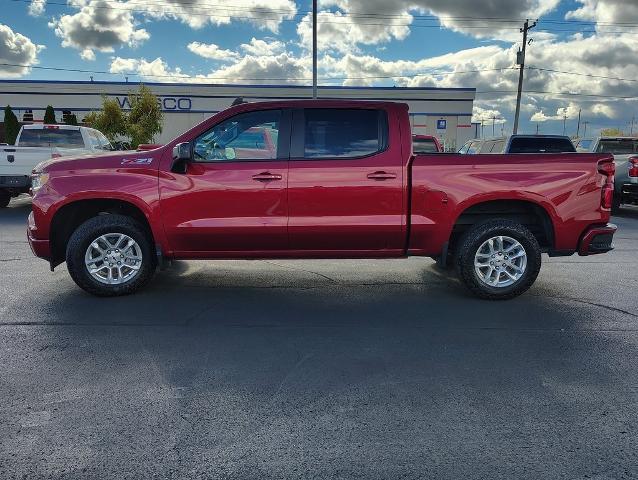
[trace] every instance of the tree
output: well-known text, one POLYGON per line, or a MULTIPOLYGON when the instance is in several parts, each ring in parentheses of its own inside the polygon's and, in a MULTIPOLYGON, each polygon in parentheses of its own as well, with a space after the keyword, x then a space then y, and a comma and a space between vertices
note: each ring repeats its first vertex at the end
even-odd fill
POLYGON ((607 129, 602 129, 600 133, 601 136, 612 136, 610 137, 619 136, 623 136, 624 134, 625 133, 621 130, 617 128, 605 128, 607 129))
POLYGON ((57 122, 56 123, 55 113, 53 107, 49 104, 46 108, 44 116, 44 124, 56 124, 57 122))
POLYGON ((66 124, 69 125, 77 126, 78 124, 77 116, 74 114, 72 114, 67 117, 66 124))
POLYGON ((139 91, 135 94, 129 94, 129 101, 131 108, 127 120, 127 133, 131 140, 131 147, 136 149, 139 144, 152 142, 155 135, 161 133, 162 129, 162 112, 157 98, 147 86, 141 85, 139 91))
POLYGON ((4 111, 4 121, 5 141, 9 144, 13 145, 18 135, 20 128, 20 124, 16 116, 9 105, 7 105, 4 111))
POLYGON ((127 135, 127 118, 116 99, 110 99, 103 95, 102 104, 102 110, 98 112, 92 111, 85 117, 84 122, 103 133, 111 142, 115 141, 118 137, 127 135))

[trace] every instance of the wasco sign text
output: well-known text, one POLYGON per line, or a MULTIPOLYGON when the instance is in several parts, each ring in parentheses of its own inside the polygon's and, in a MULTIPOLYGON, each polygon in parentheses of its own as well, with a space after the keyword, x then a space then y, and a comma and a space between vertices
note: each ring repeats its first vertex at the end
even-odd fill
MULTIPOLYGON (((168 111, 190 111, 192 108, 192 102, 190 98, 186 97, 179 97, 161 96, 157 98, 159 107, 163 110, 168 111)), ((131 108, 130 101, 128 96, 115 96, 116 100, 121 108, 126 110, 131 108)))

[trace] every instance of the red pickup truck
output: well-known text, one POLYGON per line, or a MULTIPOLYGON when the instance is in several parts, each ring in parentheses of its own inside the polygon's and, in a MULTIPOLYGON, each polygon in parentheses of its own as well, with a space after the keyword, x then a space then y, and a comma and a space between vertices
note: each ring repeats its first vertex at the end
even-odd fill
POLYGON ((70 275, 79 286, 92 294, 107 296, 131 293, 149 281, 158 265, 169 259, 348 258, 435 257, 441 266, 454 265, 467 287, 483 299, 512 298, 529 288, 539 273, 542 251, 550 255, 593 254, 610 251, 616 226, 608 224, 613 195, 614 163, 609 154, 413 155, 408 107, 401 103, 321 100, 244 103, 219 113, 162 147, 142 152, 112 152, 80 158, 49 161, 37 166, 32 175, 33 209, 28 220, 28 237, 34 254, 49 261, 52 269, 66 260, 70 275), (271 142, 253 139, 258 132, 267 132, 271 142))

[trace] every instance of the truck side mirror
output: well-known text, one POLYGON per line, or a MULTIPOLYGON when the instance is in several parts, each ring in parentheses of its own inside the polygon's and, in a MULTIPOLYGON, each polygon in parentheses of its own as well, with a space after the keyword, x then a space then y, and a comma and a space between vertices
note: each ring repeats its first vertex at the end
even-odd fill
POLYGON ((187 164, 193 159, 192 146, 190 142, 186 142, 176 144, 173 148, 172 157, 171 171, 174 173, 178 173, 185 174, 187 170, 187 164))

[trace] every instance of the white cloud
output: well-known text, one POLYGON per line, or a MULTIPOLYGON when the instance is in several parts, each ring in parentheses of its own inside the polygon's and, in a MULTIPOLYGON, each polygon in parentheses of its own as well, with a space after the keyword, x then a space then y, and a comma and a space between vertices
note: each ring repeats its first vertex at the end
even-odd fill
POLYGON ((238 54, 230 50, 220 48, 217 44, 208 44, 197 42, 192 42, 187 45, 188 49, 195 54, 204 58, 222 61, 230 61, 238 58, 238 54))
MULTIPOLYGON (((566 18, 598 22, 599 23, 625 23, 638 22, 638 2, 631 0, 576 0, 580 5, 580 7, 567 13, 566 18)), ((613 27, 617 30, 619 27, 613 27)))
POLYGON ((561 121, 567 118, 575 118, 578 114, 579 108, 576 104, 572 102, 566 107, 561 107, 557 109, 555 115, 546 115, 542 109, 531 116, 530 121, 533 122, 544 122, 553 120, 555 121, 559 120, 561 121))
MULTIPOLYGON (((395 40, 404 40, 410 32, 408 25, 412 20, 412 16, 405 11, 397 16, 389 19, 377 20, 357 21, 359 17, 351 17, 341 12, 322 11, 317 14, 317 39, 319 51, 330 51, 343 53, 357 51, 359 45, 372 45, 395 40), (369 22, 378 22, 373 24, 369 22)), ((312 46, 312 16, 308 13, 297 26, 297 32, 300 38, 300 43, 305 49, 310 50, 312 46)))
POLYGON ((29 73, 31 70, 29 66, 38 63, 37 54, 46 47, 34 43, 27 37, 19 33, 15 32, 7 25, 0 24, 0 62, 18 66, 10 66, 0 65, 0 75, 6 78, 11 78, 20 77, 29 73))
POLYGON ((80 54, 80 57, 84 60, 90 61, 94 61, 96 58, 94 51, 89 48, 85 48, 80 54))
POLYGON ((29 15, 34 16, 39 16, 43 14, 45 9, 46 4, 46 0, 31 0, 31 3, 29 4, 28 11, 29 15))
POLYGON ((483 123, 483 125, 500 124, 504 124, 507 120, 499 110, 486 108, 476 105, 473 108, 472 122, 479 123, 483 123))
POLYGON ((252 37, 248 44, 241 44, 240 48, 248 54, 256 56, 269 56, 276 55, 283 52, 285 49, 285 45, 283 42, 272 39, 263 40, 252 37))
POLYGON ((135 46, 151 37, 144 28, 137 28, 135 21, 131 12, 125 9, 125 2, 110 2, 106 0, 74 0, 74 5, 80 7, 80 11, 71 15, 64 15, 50 22, 49 26, 54 29, 56 35, 61 38, 63 47, 72 47, 81 51, 82 58, 90 58, 89 51, 113 52, 114 48, 124 45, 135 46))
POLYGON ((176 81, 194 83, 248 83, 261 84, 284 83, 297 84, 302 83, 311 76, 306 60, 295 57, 287 53, 283 53, 274 56, 258 57, 247 55, 231 64, 212 71, 207 74, 187 75, 179 68, 170 68, 168 64, 159 57, 154 60, 115 57, 111 60, 110 73, 137 73, 144 79, 159 82, 172 82, 176 81))
MULTIPOLYGON (((201 28, 208 24, 215 25, 227 25, 234 21, 248 22, 261 29, 267 29, 273 32, 277 32, 282 21, 289 19, 293 19, 297 11, 296 3, 292 0, 233 0, 227 4, 221 1, 212 3, 208 0, 155 0, 152 7, 143 14, 151 18, 169 18, 177 19, 193 28, 201 28)), ((131 8, 135 8, 135 0, 130 0, 131 8)))
POLYGON ((157 57, 155 60, 149 61, 143 58, 140 59, 116 57, 112 59, 109 72, 113 73, 130 74, 139 74, 142 78, 157 82, 173 82, 187 80, 187 75, 183 74, 180 68, 170 69, 166 63, 161 57, 157 57))
MULTIPOLYGON (((386 42, 394 38, 403 39, 409 34, 415 15, 434 15, 442 26, 475 37, 514 41, 520 41, 519 29, 523 18, 537 18, 550 12, 556 8, 561 0, 477 0, 471 1, 427 0, 321 0, 319 6, 327 10, 319 15, 318 31, 324 30, 327 34, 331 34, 329 41, 319 46, 337 51, 351 51, 354 44, 376 44, 386 42), (490 21, 489 18, 500 19, 522 19, 514 22, 490 21)), ((310 19, 308 15, 297 29, 303 45, 308 45, 310 19)), ((434 19, 421 18, 418 24, 433 27, 438 25, 434 19)), ((550 33, 537 32, 536 36, 540 38, 552 37, 550 33)))

